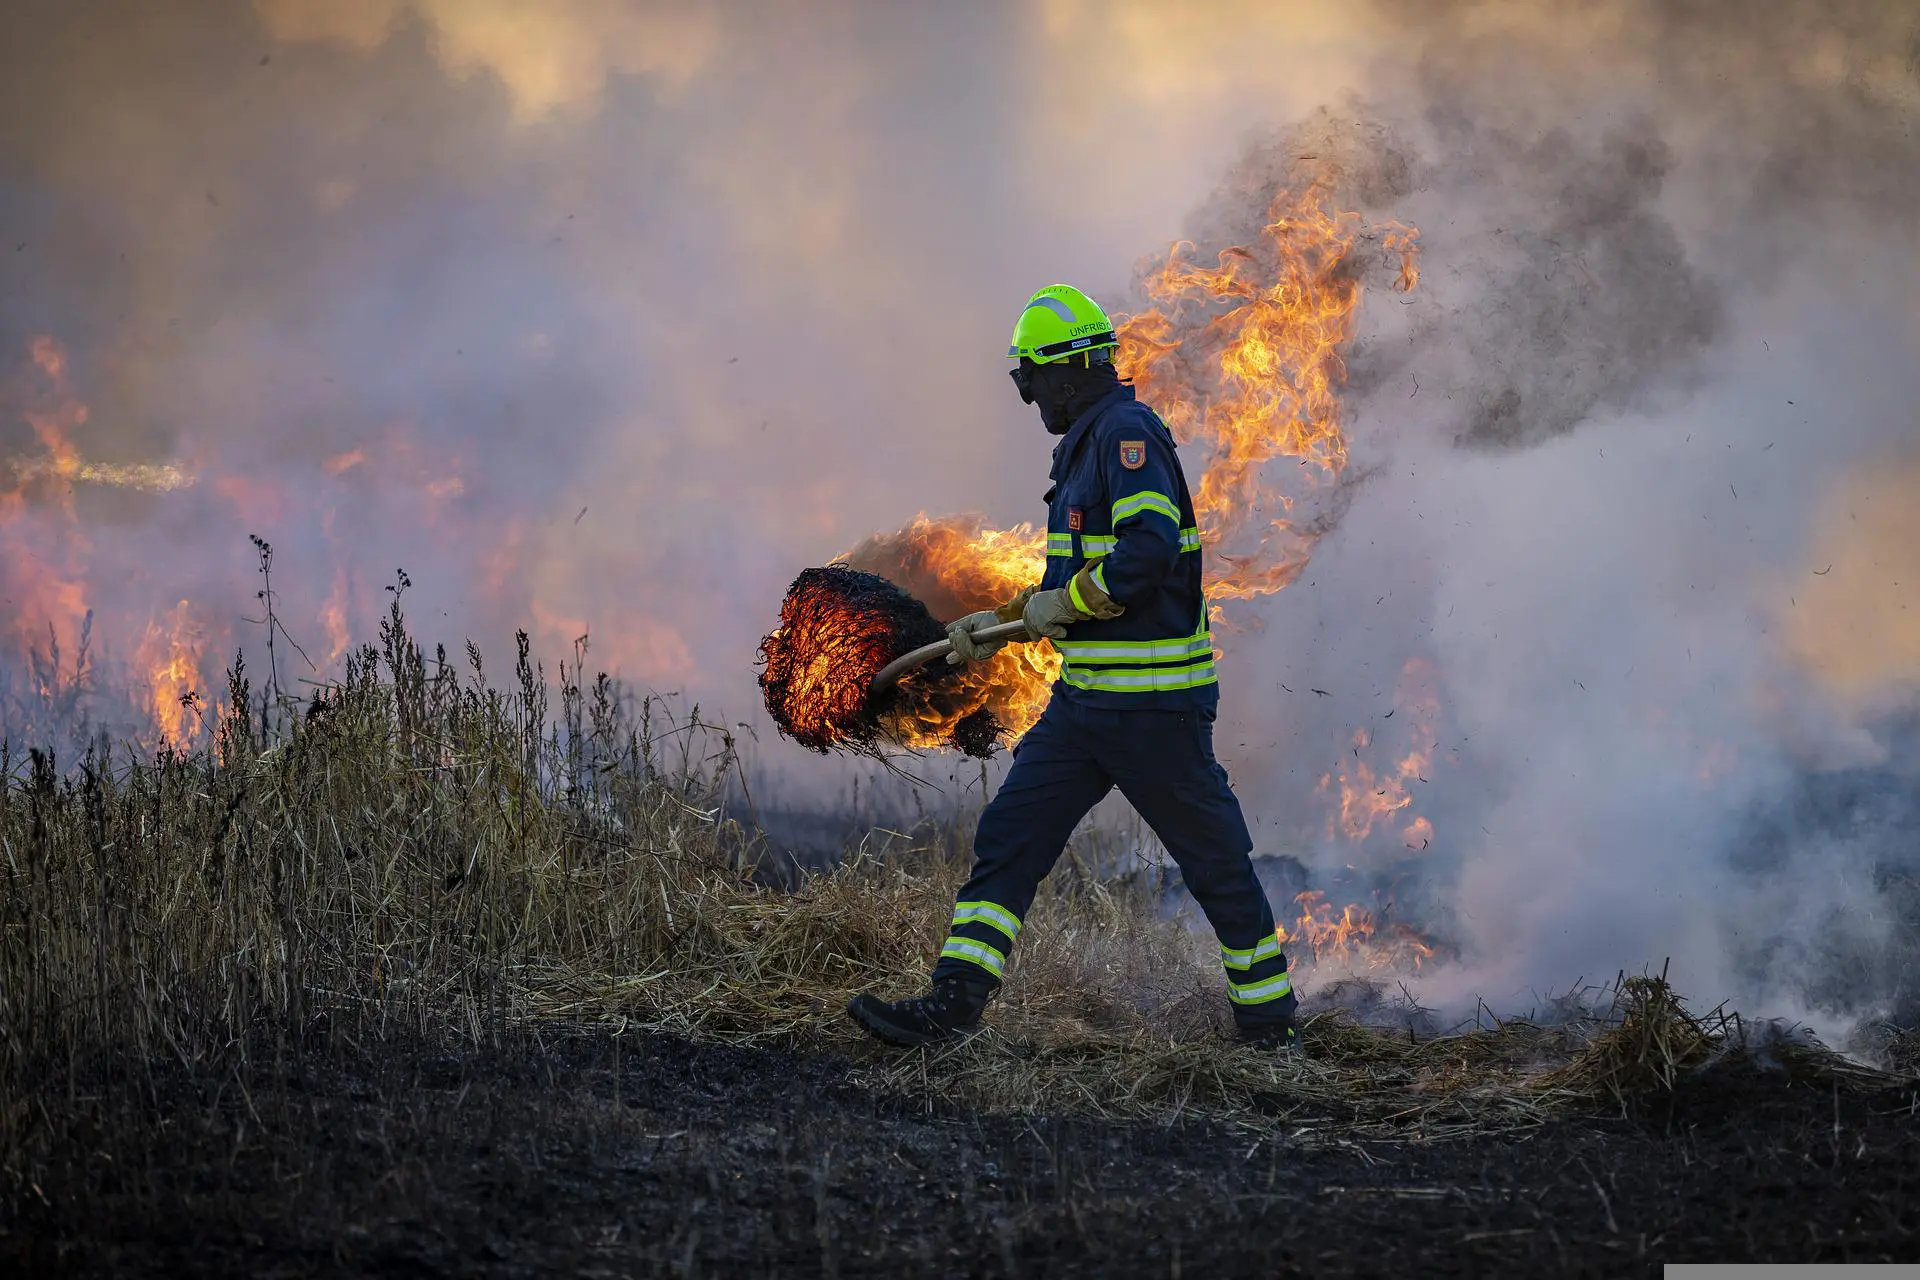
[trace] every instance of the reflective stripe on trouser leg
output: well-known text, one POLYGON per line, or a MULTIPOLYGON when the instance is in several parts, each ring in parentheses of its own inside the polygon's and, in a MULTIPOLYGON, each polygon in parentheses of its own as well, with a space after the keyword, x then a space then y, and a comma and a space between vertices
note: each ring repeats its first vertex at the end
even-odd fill
POLYGON ((1003 978, 1007 957, 1004 952, 990 944, 978 942, 970 939, 950 936, 943 946, 940 954, 943 960, 952 959, 975 965, 984 970, 996 980, 1003 978))
POLYGON ((1242 1006, 1262 1005, 1292 995, 1292 987, 1286 959, 1276 930, 1262 938, 1253 947, 1237 948, 1221 945, 1222 962, 1227 972, 1229 998, 1234 1004, 1242 1006))
POLYGON ((1219 937, 1235 1018, 1246 1024, 1290 1019, 1297 1003, 1269 902, 1251 861, 1252 840, 1225 772, 1212 753, 1212 716, 1204 712, 1115 711, 1101 759, 1129 801, 1160 839, 1181 870, 1183 881, 1219 937))
POLYGON ((1277 931, 1262 938, 1254 946, 1246 948, 1232 948, 1222 944, 1221 951, 1223 965, 1231 972, 1236 972, 1244 979, 1257 964, 1282 956, 1282 950, 1277 931))
POLYGON ((1086 736, 1055 701, 1014 748, 1012 765, 980 819, 974 842, 974 865, 968 881, 959 894, 950 931, 931 976, 937 981, 954 977, 999 981, 1004 975, 1006 964, 1041 880, 1052 867, 1077 823, 1110 789, 1111 781, 1096 761, 1086 736))
POLYGON ((1262 938, 1250 948, 1221 947, 1229 995, 1237 1020, 1249 1023, 1290 1018, 1297 1004, 1286 958, 1276 931, 1262 938))
POLYGON ((953 960, 973 964, 983 969, 996 980, 1003 978, 1008 957, 1021 929, 1021 921, 1014 913, 992 902, 964 899, 956 904, 952 918, 951 931, 941 950, 942 961, 953 960))
POLYGON ((1278 977, 1262 983, 1242 984, 1229 981, 1229 998, 1235 1004, 1241 1006, 1263 1005, 1294 995, 1289 974, 1283 972, 1278 977))

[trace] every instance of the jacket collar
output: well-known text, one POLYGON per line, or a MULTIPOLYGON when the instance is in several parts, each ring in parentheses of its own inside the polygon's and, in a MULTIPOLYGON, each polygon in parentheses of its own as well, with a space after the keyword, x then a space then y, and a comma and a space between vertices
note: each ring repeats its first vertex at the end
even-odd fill
POLYGON ((1050 477, 1056 484, 1061 481, 1075 454, 1096 421, 1108 410, 1119 403, 1135 399, 1135 391, 1130 385, 1122 384, 1114 388, 1079 416, 1054 448, 1050 477))

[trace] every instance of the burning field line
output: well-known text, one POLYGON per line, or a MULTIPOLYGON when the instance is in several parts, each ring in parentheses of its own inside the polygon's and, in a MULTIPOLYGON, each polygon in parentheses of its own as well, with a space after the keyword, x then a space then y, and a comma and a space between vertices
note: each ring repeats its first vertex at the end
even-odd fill
MULTIPOLYGON (((1008 988, 983 1034, 943 1052, 897 1055, 869 1044, 839 1012, 853 990, 919 982, 962 868, 963 830, 895 841, 785 889, 755 879, 756 843, 723 812, 734 746, 723 730, 621 700, 617 688, 562 667, 556 703, 522 644, 513 688, 490 687, 473 652, 468 675, 415 647, 395 609, 378 650, 367 646, 301 716, 270 726, 229 710, 213 745, 194 754, 90 756, 64 772, 46 756, 5 753, 0 808, 0 1171, 20 1189, 63 1136, 54 1100, 100 1088, 140 1095, 146 1063, 172 1061, 206 1075, 244 1072, 295 1055, 405 1043, 480 1046, 515 1028, 592 1023, 833 1051, 870 1087, 989 1109, 1164 1118, 1198 1114, 1255 1127, 1426 1136, 1529 1127, 1554 1114, 1619 1107, 1743 1050, 1737 1023, 1689 1016, 1659 979, 1629 980, 1613 1011, 1551 1027, 1511 1022, 1420 1039, 1325 1009, 1306 1024, 1307 1062, 1283 1062, 1229 1045, 1216 1023, 1218 971, 1199 936, 1166 919, 1143 887, 1102 882, 1071 861, 1050 880, 1008 988)), ((1787 1077, 1864 1087, 1892 1081, 1810 1044, 1771 1050, 1787 1077)), ((233 672, 226 707, 254 707, 245 671, 233 672)))

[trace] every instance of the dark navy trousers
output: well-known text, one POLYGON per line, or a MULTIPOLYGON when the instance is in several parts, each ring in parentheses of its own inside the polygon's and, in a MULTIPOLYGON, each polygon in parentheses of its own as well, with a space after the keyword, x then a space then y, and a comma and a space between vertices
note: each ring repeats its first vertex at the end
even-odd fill
POLYGON ((1000 980, 1041 880, 1050 871, 1082 817, 1116 786, 1164 844, 1218 937, 1235 1018, 1244 1027, 1294 1016, 1296 1002, 1272 911, 1249 858, 1252 842, 1237 799, 1213 752, 1213 710, 1160 710, 1089 707, 1057 691, 1041 717, 1014 749, 1012 766, 977 826, 972 874, 961 892, 934 976, 1000 980))

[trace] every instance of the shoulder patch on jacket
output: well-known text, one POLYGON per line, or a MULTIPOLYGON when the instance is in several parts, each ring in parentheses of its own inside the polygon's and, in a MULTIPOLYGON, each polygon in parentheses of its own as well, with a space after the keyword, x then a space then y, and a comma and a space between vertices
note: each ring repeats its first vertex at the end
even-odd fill
POLYGON ((1119 440, 1119 455, 1122 466, 1129 470, 1139 470, 1146 462, 1146 440, 1119 440))

